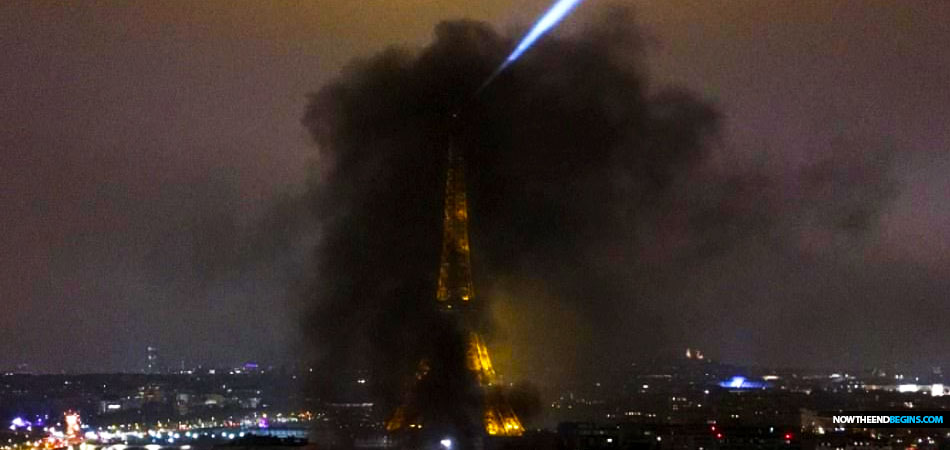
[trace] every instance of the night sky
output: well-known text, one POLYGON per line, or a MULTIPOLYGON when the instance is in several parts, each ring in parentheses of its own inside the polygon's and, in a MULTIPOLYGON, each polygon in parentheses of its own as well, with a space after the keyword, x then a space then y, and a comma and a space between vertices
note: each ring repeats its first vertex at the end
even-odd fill
MULTIPOLYGON (((104 371, 142 369, 147 345, 158 346, 168 366, 234 364, 249 360, 280 364, 321 343, 305 332, 314 244, 321 240, 320 219, 329 214, 300 199, 328 170, 302 120, 310 94, 336 78, 353 58, 368 58, 393 44, 418 48, 432 41, 433 27, 442 20, 465 18, 488 21, 504 34, 537 18, 549 2, 373 1, 334 0, 308 3, 152 2, 52 7, 22 1, 0 4, 0 231, 0 369, 104 371)), ((647 38, 644 65, 652 92, 676 84, 718 110, 721 130, 683 193, 702 193, 709 179, 744 181, 722 206, 738 217, 765 217, 768 227, 739 219, 700 235, 715 248, 688 262, 673 257, 696 236, 680 224, 693 203, 670 201, 669 208, 651 208, 634 244, 622 239, 593 243, 581 263, 630 282, 630 299, 619 295, 609 308, 618 324, 606 325, 579 300, 555 301, 544 279, 504 281, 485 290, 494 299, 500 364, 517 377, 529 377, 541 367, 575 364, 577 353, 598 353, 598 362, 700 347, 709 356, 733 362, 847 367, 898 364, 950 366, 950 329, 943 325, 950 314, 950 124, 950 4, 939 0, 911 2, 780 2, 630 1, 647 38)), ((566 35, 581 29, 606 7, 603 1, 588 0, 557 32, 566 35)))

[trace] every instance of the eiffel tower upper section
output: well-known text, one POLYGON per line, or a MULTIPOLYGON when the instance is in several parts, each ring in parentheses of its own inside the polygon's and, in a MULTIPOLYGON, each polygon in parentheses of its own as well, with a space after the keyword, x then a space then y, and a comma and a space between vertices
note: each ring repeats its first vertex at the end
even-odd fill
POLYGON ((468 226, 468 206, 465 183, 464 164, 456 149, 450 147, 444 202, 443 242, 436 297, 442 310, 456 310, 469 307, 474 299, 474 291, 471 270, 470 248, 468 226))

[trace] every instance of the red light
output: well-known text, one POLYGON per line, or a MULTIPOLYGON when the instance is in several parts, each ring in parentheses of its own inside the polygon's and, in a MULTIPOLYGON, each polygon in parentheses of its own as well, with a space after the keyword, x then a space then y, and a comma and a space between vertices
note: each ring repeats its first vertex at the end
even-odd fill
POLYGON ((711 431, 716 431, 716 426, 714 425, 710 427, 711 429, 711 431))
POLYGON ((717 439, 722 439, 723 437, 722 433, 717 433, 716 435, 717 439))
POLYGON ((791 440, 793 436, 791 433, 786 433, 784 437, 787 440, 791 440))

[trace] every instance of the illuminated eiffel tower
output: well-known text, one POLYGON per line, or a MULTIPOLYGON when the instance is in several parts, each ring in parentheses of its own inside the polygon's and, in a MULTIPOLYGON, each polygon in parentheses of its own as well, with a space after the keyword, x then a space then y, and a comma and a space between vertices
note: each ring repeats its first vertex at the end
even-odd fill
MULTIPOLYGON (((468 205, 466 193, 463 159, 450 147, 444 200, 443 239, 438 281, 436 292, 436 304, 448 320, 456 318, 466 336, 466 365, 476 378, 481 388, 483 402, 482 417, 485 432, 492 436, 521 436, 524 430, 520 420, 505 399, 496 383, 496 377, 485 341, 481 337, 474 308, 475 298, 471 270, 470 246, 468 227, 468 205)), ((413 406, 403 403, 386 423, 386 429, 391 432, 423 427, 419 412, 411 410, 413 406)), ((422 361, 416 374, 417 381, 429 375, 428 363, 422 361)))

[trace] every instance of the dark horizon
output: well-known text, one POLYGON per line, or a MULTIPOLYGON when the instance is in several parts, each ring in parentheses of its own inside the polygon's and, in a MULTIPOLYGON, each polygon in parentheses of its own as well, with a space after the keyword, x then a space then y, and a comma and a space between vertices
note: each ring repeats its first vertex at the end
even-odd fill
MULTIPOLYGON (((868 374, 881 370, 904 374, 906 376, 930 375, 934 366, 918 366, 888 365, 860 367, 826 366, 780 366, 748 364, 740 361, 717 360, 710 358, 707 363, 738 368, 742 371, 748 371, 756 373, 774 372, 808 374, 814 375, 840 373, 849 373, 855 375, 868 374)), ((231 365, 223 364, 218 365, 198 364, 186 367, 184 373, 177 367, 166 368, 159 372, 147 373, 144 368, 115 371, 32 371, 26 367, 21 371, 15 368, 0 368, 0 376, 83 376, 116 375, 169 376, 205 374, 207 370, 215 370, 217 374, 232 375, 224 370, 239 368, 245 363, 231 365)), ((645 367, 660 366, 681 362, 682 355, 659 356, 651 360, 631 362, 623 366, 614 367, 608 372, 620 374, 628 370, 645 367)), ((285 363, 281 364, 260 364, 264 372, 277 372, 285 369, 288 373, 315 373, 318 366, 314 364, 298 363, 285 363), (315 372, 309 372, 312 367, 315 372)), ((564 380, 562 384, 583 383, 606 379, 610 377, 586 374, 575 380, 564 380)))

